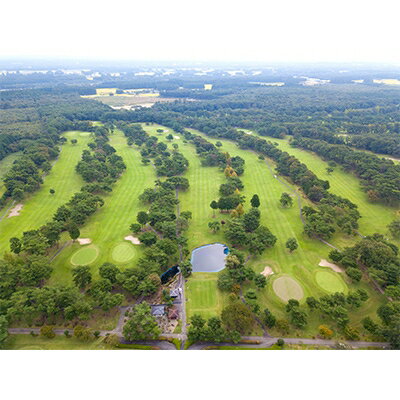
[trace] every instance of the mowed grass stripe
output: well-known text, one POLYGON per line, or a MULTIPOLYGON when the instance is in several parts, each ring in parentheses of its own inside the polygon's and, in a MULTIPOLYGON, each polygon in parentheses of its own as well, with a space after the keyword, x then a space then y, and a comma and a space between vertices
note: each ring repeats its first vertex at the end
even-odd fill
POLYGON ((22 233, 29 230, 38 228, 51 220, 58 207, 66 203, 72 196, 75 192, 79 191, 84 182, 76 172, 75 167, 81 157, 81 152, 86 148, 91 136, 82 137, 78 131, 64 133, 64 135, 69 141, 63 145, 58 159, 54 164, 49 174, 44 178, 44 182, 40 189, 22 202, 23 206, 19 216, 9 218, 5 217, 0 223, 1 240, 0 243, 0 255, 9 250, 9 239, 12 237, 20 237, 22 233), (72 145, 69 140, 75 138, 79 141, 76 145, 72 145), (51 195, 49 191, 52 187, 55 191, 55 195, 51 195))
MULTIPOLYGON (((114 134, 110 136, 110 143, 116 150, 118 155, 122 157, 127 167, 114 186, 110 194, 103 196, 105 202, 104 206, 88 219, 87 223, 82 227, 80 238, 90 238, 99 249, 99 256, 91 266, 95 278, 98 273, 98 267, 105 262, 119 263, 112 256, 113 251, 119 244, 126 243, 134 248, 128 262, 120 262, 120 266, 134 266, 143 252, 142 246, 129 243, 124 241, 124 237, 130 234, 129 226, 136 221, 137 212, 147 208, 140 203, 138 198, 145 188, 152 187, 156 178, 154 169, 151 165, 145 166, 141 163, 141 157, 137 148, 128 146, 125 137, 121 131, 115 129, 114 134)), ((53 263, 55 268, 50 283, 65 282, 70 282, 72 278, 70 257, 80 248, 79 244, 75 243, 63 250, 53 263)))

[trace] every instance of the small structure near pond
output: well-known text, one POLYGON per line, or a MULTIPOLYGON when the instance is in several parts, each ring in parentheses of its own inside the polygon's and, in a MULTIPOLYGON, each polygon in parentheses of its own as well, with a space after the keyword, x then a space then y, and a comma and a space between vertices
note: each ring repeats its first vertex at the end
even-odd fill
POLYGON ((160 276, 161 282, 163 284, 167 283, 167 282, 177 274, 179 273, 179 269, 178 265, 176 265, 170 268, 160 276))
POLYGON ((225 268, 225 259, 229 251, 228 247, 226 245, 219 243, 214 243, 197 248, 192 251, 191 261, 193 272, 216 272, 220 271, 225 268))

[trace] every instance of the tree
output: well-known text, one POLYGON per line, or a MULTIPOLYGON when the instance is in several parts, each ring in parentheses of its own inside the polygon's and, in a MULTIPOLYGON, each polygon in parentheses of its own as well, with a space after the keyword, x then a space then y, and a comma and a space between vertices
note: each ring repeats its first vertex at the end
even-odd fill
POLYGON ((307 324, 307 314, 296 307, 297 308, 293 308, 290 312, 291 323, 296 327, 301 329, 305 327, 307 324))
POLYGON ((148 214, 146 212, 142 211, 139 211, 137 215, 137 221, 141 226, 146 225, 146 224, 148 221, 148 214))
POLYGON ((92 330, 81 325, 77 325, 74 329, 73 334, 76 338, 82 341, 88 341, 92 339, 93 339, 93 334, 92 330))
POLYGON ((360 281, 362 277, 362 273, 358 268, 348 267, 346 270, 346 274, 350 277, 353 282, 358 282, 360 281))
POLYGON ((214 200, 210 203, 210 206, 213 210, 213 217, 215 217, 215 209, 216 211, 219 207, 218 202, 214 200))
POLYGON ((156 320, 154 316, 151 315, 151 309, 149 305, 145 302, 134 306, 133 310, 130 314, 129 319, 125 325, 124 324, 123 332, 125 339, 130 341, 137 340, 152 339, 156 339, 161 332, 156 320))
POLYGON ((157 242, 157 235, 153 232, 145 232, 141 234, 140 233, 139 238, 140 242, 144 244, 146 246, 151 246, 157 242))
POLYGON ((76 286, 81 289, 85 288, 85 287, 91 283, 92 279, 92 275, 89 266, 78 266, 72 269, 73 280, 76 286))
POLYGON ((397 220, 392 221, 388 226, 389 231, 393 237, 394 238, 400 238, 400 219, 395 219, 397 220))
POLYGON ((53 195, 55 194, 55 190, 51 188, 49 191, 50 194, 53 195))
POLYGON ((172 141, 174 138, 172 134, 168 134, 166 137, 166 138, 168 141, 172 141))
POLYGON ((396 286, 390 285, 391 286, 387 286, 385 290, 385 295, 393 299, 394 300, 400 300, 400 286, 396 286))
POLYGON ((299 301, 295 299, 289 299, 287 305, 285 307, 286 312, 290 312, 295 308, 299 307, 299 301))
POLYGON ((179 265, 180 270, 184 278, 188 278, 192 273, 192 265, 190 261, 185 261, 179 265))
POLYGON ((137 223, 134 223, 130 225, 130 230, 133 231, 131 232, 136 234, 139 233, 141 230, 141 225, 137 223))
POLYGON ((72 240, 75 241, 80 235, 80 231, 77 226, 78 225, 72 224, 68 227, 68 232, 72 240))
POLYGON ((287 334, 289 331, 289 324, 287 320, 283 319, 280 319, 276 321, 276 327, 282 334, 283 335, 287 334))
POLYGON ((0 319, 0 349, 4 347, 5 342, 8 337, 8 322, 5 316, 1 314, 0 319))
POLYGON ((293 203, 293 199, 292 198, 288 193, 284 192, 281 196, 280 201, 281 206, 285 208, 292 207, 293 203))
POLYGON ((71 144, 75 145, 79 142, 78 141, 77 139, 71 139, 71 144))
POLYGON ((271 312, 269 309, 264 309, 263 320, 264 324, 269 328, 273 328, 275 326, 276 322, 276 318, 271 312))
POLYGON ((283 348, 283 347, 285 343, 283 339, 279 338, 276 343, 277 343, 278 346, 282 348, 283 348))
POLYGON ((375 334, 378 332, 379 326, 378 324, 373 321, 370 317, 367 317, 362 320, 363 327, 371 334, 375 334))
POLYGON ((22 248, 22 244, 20 239, 16 237, 14 237, 10 239, 10 248, 11 252, 16 253, 14 254, 18 254, 21 252, 22 248))
POLYGON ((306 303, 308 307, 309 307, 311 311, 317 309, 319 305, 319 302, 313 297, 307 297, 306 299, 306 303))
POLYGON ((265 276, 261 274, 255 275, 254 282, 257 288, 261 289, 265 287, 267 283, 267 280, 265 276))
POLYGON ((291 253, 298 248, 298 244, 295 238, 289 238, 286 243, 286 249, 287 247, 290 251, 290 253, 291 253))
POLYGON ((327 167, 326 170, 329 176, 334 170, 334 168, 330 167, 327 167))
POLYGON ((52 326, 49 326, 45 325, 41 327, 40 331, 40 335, 45 337, 49 339, 51 339, 55 337, 55 334, 52 326))
POLYGON ((254 194, 250 202, 252 207, 257 208, 260 206, 260 202, 259 197, 257 194, 254 194))
POLYGON ((214 232, 212 233, 215 233, 220 230, 221 226, 220 222, 218 221, 212 221, 208 223, 208 227, 214 232))
POLYGON ((333 331, 326 326, 327 325, 320 325, 319 328, 319 334, 325 339, 330 339, 333 335, 333 331))
POLYGON ((218 140, 215 144, 216 147, 222 147, 222 143, 219 141, 218 140))
POLYGON ((223 309, 221 316, 222 321, 225 326, 228 330, 235 330, 243 334, 244 333, 251 331, 254 324, 254 320, 253 316, 251 312, 243 303, 239 302, 234 303, 229 305, 223 309))
POLYGON ((101 265, 99 269, 99 274, 102 278, 107 279, 114 285, 117 281, 117 274, 120 273, 120 272, 116 265, 112 264, 113 263, 106 262, 101 265))

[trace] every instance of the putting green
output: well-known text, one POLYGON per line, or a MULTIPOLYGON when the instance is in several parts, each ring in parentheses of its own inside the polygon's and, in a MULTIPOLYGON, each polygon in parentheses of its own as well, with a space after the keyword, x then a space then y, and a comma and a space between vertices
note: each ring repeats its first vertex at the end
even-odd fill
POLYGON ((297 281, 292 278, 288 276, 282 276, 273 281, 273 289, 277 296, 286 303, 290 299, 302 300, 304 294, 302 288, 297 281))
POLYGON ((328 271, 317 271, 315 275, 315 278, 318 285, 323 289, 328 292, 334 293, 337 292, 345 292, 346 290, 346 286, 342 279, 333 273, 328 271))
POLYGON ((87 265, 93 263, 96 259, 99 253, 99 252, 98 248, 92 245, 91 246, 85 247, 81 249, 80 249, 72 255, 71 260, 70 260, 73 265, 87 265))
POLYGON ((113 250, 112 253, 112 257, 116 262, 121 263, 127 262, 133 258, 135 254, 135 251, 132 244, 128 243, 120 243, 122 244, 118 244, 113 250))

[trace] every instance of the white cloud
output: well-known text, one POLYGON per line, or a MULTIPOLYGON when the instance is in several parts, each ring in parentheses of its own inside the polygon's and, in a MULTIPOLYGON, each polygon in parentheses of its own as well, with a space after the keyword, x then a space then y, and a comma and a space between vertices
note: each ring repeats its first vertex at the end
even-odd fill
POLYGON ((147 60, 288 61, 365 61, 400 62, 400 43, 398 31, 399 7, 394 0, 383 0, 370 2, 350 0, 302 0, 248 1, 204 0, 195 2, 188 0, 152 0, 134 1, 118 0, 104 2, 89 0, 71 0, 67 2, 58 2, 46 0, 10 2, 2 5, 2 20, 0 26, 0 56, 58 56, 102 58, 107 59, 118 58, 147 60))

